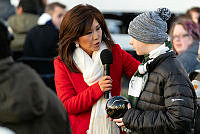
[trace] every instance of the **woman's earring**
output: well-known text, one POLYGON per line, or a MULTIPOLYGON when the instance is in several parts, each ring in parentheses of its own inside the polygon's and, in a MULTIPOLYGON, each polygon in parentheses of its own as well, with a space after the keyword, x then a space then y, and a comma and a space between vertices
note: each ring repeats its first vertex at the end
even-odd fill
POLYGON ((77 44, 76 42, 75 45, 78 49, 79 45, 78 42, 77 44))

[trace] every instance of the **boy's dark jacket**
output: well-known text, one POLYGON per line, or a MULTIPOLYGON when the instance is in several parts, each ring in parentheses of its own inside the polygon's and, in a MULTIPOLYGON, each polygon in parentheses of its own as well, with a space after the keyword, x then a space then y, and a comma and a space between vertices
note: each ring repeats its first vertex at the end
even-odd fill
POLYGON ((190 134, 192 133, 194 114, 196 105, 196 95, 194 91, 193 87, 186 73, 180 63, 176 60, 174 52, 168 52, 157 57, 149 68, 149 77, 146 85, 140 95, 137 104, 136 109, 129 109, 123 117, 123 121, 126 127, 139 134, 190 134))

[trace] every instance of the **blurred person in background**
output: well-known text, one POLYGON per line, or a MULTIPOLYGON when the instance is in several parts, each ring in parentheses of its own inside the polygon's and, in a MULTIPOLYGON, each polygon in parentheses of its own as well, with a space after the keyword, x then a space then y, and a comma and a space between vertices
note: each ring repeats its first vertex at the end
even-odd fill
POLYGON ((200 7, 194 7, 190 8, 190 9, 186 11, 185 16, 191 19, 192 21, 200 26, 200 7))
POLYGON ((15 14, 15 7, 12 5, 11 4, 10 0, 0 0, 0 19, 2 19, 7 20, 8 18, 9 17, 15 14))
POLYGON ((59 31, 60 25, 64 15, 66 12, 66 6, 58 2, 52 2, 54 3, 49 3, 46 8, 46 11, 51 15, 51 19, 48 21, 43 25, 38 25, 31 29, 27 34, 25 41, 24 48, 24 52, 23 56, 26 57, 43 57, 52 58, 55 56, 57 56, 57 52, 59 37, 59 31))
POLYGON ((39 17, 37 14, 37 7, 35 1, 36 0, 20 0, 19 4, 16 10, 16 14, 8 18, 8 23, 12 30, 14 35, 14 39, 11 43, 11 47, 12 51, 18 51, 23 52, 24 47, 24 43, 26 35, 27 32, 32 28, 37 25, 37 22, 39 17))
POLYGON ((118 127, 107 118, 105 108, 106 100, 103 96, 105 91, 111 91, 111 96, 119 96, 121 89, 121 80, 123 72, 130 77, 135 73, 140 63, 125 51, 121 49, 119 45, 114 43, 109 32, 102 13, 96 8, 90 5, 83 5, 81 4, 74 7, 66 13, 62 21, 59 34, 59 40, 58 57, 54 60, 55 76, 55 82, 57 94, 60 99, 67 110, 73 133, 74 134, 120 134, 118 127), (113 64, 110 65, 110 76, 104 76, 104 69, 100 58, 100 54, 104 49, 108 49, 112 51, 113 57, 113 64))
POLYGON ((38 74, 34 70, 27 66, 21 63, 16 63, 11 56, 10 41, 12 40, 12 36, 9 32, 7 26, 4 21, 0 20, 0 81, 0 126, 9 128, 17 134, 71 134, 71 130, 69 122, 67 118, 67 114, 62 104, 54 92, 49 89, 43 82, 38 74))
POLYGON ((173 45, 173 48, 176 52, 178 56, 177 57, 178 61, 180 61, 183 65, 186 70, 187 73, 189 73, 197 69, 200 69, 200 65, 198 61, 197 62, 199 44, 200 36, 199 26, 196 24, 190 19, 183 17, 185 16, 179 16, 181 17, 177 17, 177 18, 172 24, 170 31, 171 40, 173 45))

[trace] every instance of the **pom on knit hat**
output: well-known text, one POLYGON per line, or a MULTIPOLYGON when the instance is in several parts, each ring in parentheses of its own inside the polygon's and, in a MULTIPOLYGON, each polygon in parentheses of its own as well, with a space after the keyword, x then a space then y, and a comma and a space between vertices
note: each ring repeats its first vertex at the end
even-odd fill
POLYGON ((134 18, 133 21, 130 22, 128 30, 128 34, 137 40, 145 43, 152 44, 162 44, 168 39, 167 30, 167 25, 166 20, 167 20, 171 17, 171 13, 169 9, 165 8, 158 8, 157 11, 152 11, 143 13, 134 18))

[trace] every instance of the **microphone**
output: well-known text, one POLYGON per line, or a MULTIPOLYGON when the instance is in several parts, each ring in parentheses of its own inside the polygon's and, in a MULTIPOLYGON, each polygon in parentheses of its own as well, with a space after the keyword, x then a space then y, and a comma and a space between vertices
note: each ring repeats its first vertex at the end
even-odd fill
MULTIPOLYGON (((110 64, 114 63, 113 62, 113 58, 112 51, 108 49, 104 49, 100 54, 100 58, 102 63, 104 66, 104 75, 110 76, 110 64)), ((104 98, 107 99, 109 98, 109 92, 111 91, 105 91, 104 94, 104 98)))

